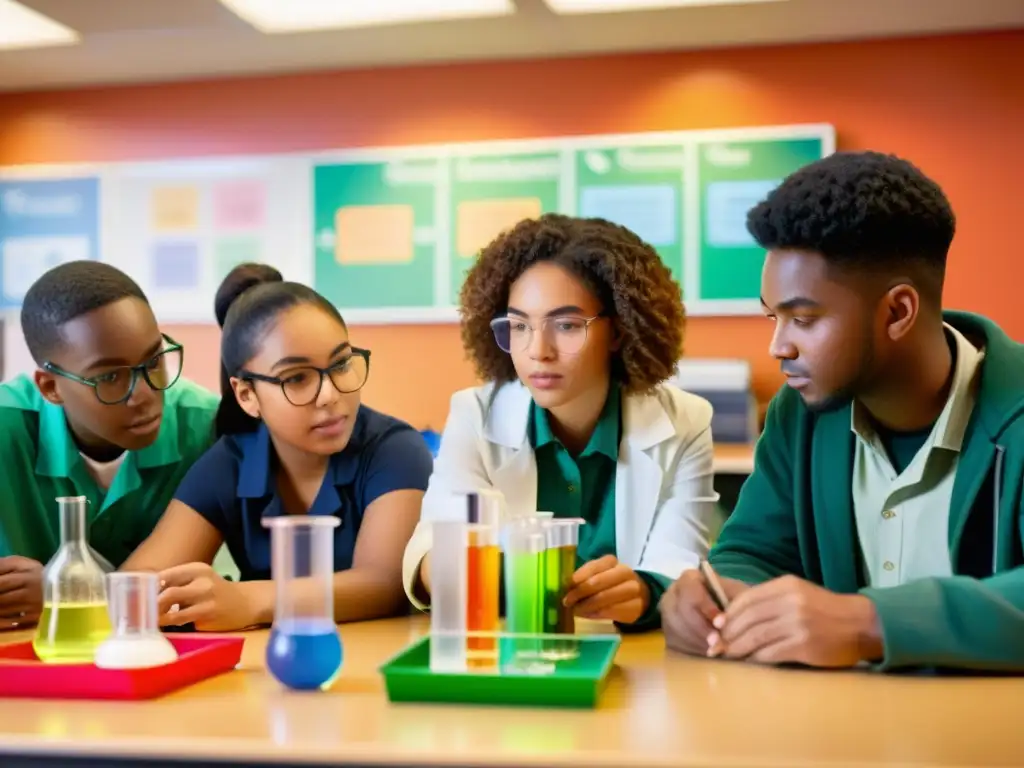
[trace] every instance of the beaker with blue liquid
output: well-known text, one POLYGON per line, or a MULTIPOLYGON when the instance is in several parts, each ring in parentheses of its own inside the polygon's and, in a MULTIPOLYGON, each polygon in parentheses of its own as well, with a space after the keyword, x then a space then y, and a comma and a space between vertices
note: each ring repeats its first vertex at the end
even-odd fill
POLYGON ((337 517, 285 515, 263 519, 263 525, 271 530, 272 576, 275 586, 275 613, 266 653, 267 666, 272 675, 285 686, 299 690, 319 690, 329 688, 341 670, 343 655, 342 642, 334 616, 333 580, 334 572, 334 529, 341 523, 337 517))

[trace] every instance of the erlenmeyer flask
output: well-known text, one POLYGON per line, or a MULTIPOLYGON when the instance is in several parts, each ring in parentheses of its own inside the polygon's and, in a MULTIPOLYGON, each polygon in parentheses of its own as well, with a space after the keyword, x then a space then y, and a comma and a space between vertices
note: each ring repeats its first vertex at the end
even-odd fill
POLYGON ((61 545, 43 570, 43 608, 33 645, 36 655, 46 663, 88 664, 93 662, 96 649, 111 633, 111 625, 108 613, 105 571, 98 556, 88 545, 86 538, 87 523, 86 496, 57 498, 60 526, 61 545))
POLYGON ((301 690, 327 689, 333 683, 341 669, 343 654, 341 638, 334 617, 333 577, 334 573, 334 529, 341 523, 338 518, 330 516, 286 516, 264 518, 263 525, 271 529, 272 577, 275 584, 275 607, 273 624, 266 651, 267 667, 274 677, 288 687, 301 690))

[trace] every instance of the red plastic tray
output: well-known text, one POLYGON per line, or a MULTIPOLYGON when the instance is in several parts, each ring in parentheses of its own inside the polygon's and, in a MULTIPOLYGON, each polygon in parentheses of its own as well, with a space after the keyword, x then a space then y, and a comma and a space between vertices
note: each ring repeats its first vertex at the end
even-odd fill
POLYGON ((245 638, 179 636, 167 636, 180 655, 176 662, 154 668, 127 670, 109 670, 90 665, 55 665, 42 663, 34 653, 31 642, 0 645, 0 698, 141 700, 155 698, 233 669, 239 663, 245 638))

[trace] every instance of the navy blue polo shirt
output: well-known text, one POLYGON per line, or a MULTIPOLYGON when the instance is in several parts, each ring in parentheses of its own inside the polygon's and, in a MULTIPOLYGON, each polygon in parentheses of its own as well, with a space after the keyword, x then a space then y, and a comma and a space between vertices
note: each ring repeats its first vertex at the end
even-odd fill
MULTIPOLYGON (((286 514, 274 484, 276 456, 266 427, 261 424, 256 432, 223 436, 193 465, 176 492, 175 498, 195 510, 220 531, 244 581, 271 579, 270 530, 261 525, 262 518, 286 514)), ((377 498, 395 490, 411 489, 425 491, 434 461, 423 436, 408 424, 361 405, 349 443, 344 450, 332 456, 325 478, 308 514, 337 516, 342 523, 334 529, 334 572, 351 568, 356 539, 365 509, 377 498)))

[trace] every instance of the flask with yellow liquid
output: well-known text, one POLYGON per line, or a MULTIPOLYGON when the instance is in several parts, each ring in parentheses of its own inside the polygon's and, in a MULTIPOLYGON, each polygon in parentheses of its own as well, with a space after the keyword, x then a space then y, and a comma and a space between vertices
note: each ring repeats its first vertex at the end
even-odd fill
POLYGON ((87 500, 85 496, 57 498, 60 526, 61 546, 43 570, 43 607, 33 645, 36 656, 45 663, 66 664, 92 664, 97 647, 111 634, 105 576, 113 568, 99 555, 87 543, 87 500))

